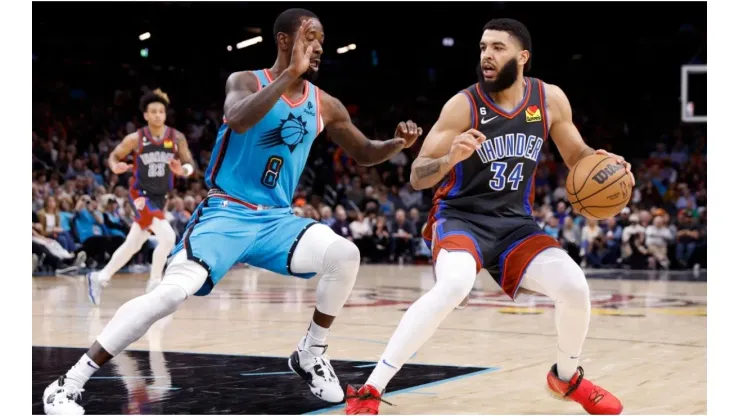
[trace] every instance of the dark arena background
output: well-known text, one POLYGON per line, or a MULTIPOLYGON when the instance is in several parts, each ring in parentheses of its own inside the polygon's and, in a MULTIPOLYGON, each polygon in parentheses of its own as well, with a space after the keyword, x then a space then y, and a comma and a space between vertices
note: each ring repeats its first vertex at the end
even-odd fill
MULTIPOLYGON (((317 85, 345 103, 354 123, 371 139, 390 140, 398 121, 412 119, 428 133, 448 98, 475 82, 483 24, 496 17, 511 17, 528 26, 533 41, 531 76, 562 87, 572 105, 574 122, 589 146, 622 155, 631 162, 636 182, 631 201, 619 215, 607 221, 590 221, 572 212, 563 186, 568 171, 552 141, 545 142, 536 175, 533 216, 544 232, 556 238, 586 273, 591 291, 592 319, 581 362, 589 377, 621 398, 628 414, 706 414, 707 218, 707 3, 558 3, 554 2, 316 3, 231 2, 227 3, 33 3, 33 414, 43 414, 42 391, 78 360, 123 303, 144 293, 156 239, 153 235, 105 289, 100 306, 90 304, 85 274, 102 268, 123 241, 136 215, 127 193, 131 172, 115 176, 108 167, 108 155, 125 136, 146 125, 139 107, 140 96, 159 87, 171 98, 166 123, 184 133, 196 163, 193 176, 176 179, 164 212, 180 241, 197 206, 209 192, 203 178, 222 121, 225 79, 234 71, 269 68, 275 60, 274 19, 288 7, 308 8, 318 15, 327 33, 317 85), (78 218, 93 212, 101 222, 88 231, 78 218)), ((264 414, 343 413, 343 408, 315 399, 302 380, 290 372, 286 362, 305 332, 315 304, 317 279, 297 279, 238 264, 207 297, 192 298, 103 368, 86 384, 81 403, 89 414, 264 414)), ((329 353, 341 384, 361 385, 372 370, 405 310, 434 284, 429 250, 420 239, 432 201, 432 190, 416 191, 409 184, 410 168, 425 137, 389 161, 373 167, 360 167, 322 133, 316 140, 292 202, 296 215, 320 220, 361 248, 362 264, 354 290, 329 334, 329 353)), ((512 413, 583 413, 579 405, 552 400, 544 391, 545 377, 556 356, 553 302, 537 295, 521 303, 511 302, 484 270, 478 278, 466 309, 454 311, 389 385, 381 411, 389 414, 512 413)))

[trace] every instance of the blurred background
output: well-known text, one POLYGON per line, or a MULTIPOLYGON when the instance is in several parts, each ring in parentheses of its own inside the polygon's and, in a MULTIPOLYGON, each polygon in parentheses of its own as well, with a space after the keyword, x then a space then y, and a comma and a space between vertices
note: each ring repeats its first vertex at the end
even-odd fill
MULTIPOLYGON (((166 209, 179 239, 194 209, 208 192, 202 179, 221 122, 225 80, 231 72, 271 67, 276 55, 271 26, 279 13, 290 7, 305 7, 318 14, 327 32, 318 85, 345 103, 355 123, 369 138, 387 140, 400 120, 414 119, 428 133, 446 99, 474 82, 482 26, 491 18, 510 17, 527 24, 533 39, 531 75, 562 87, 573 106, 574 120, 587 143, 625 156, 632 164, 637 182, 631 204, 617 217, 600 223, 571 214, 563 184, 568 171, 551 142, 546 142, 536 180, 536 220, 585 268, 698 269, 706 267, 707 186, 706 181, 706 3, 551 3, 522 2, 376 3, 153 3, 33 3, 33 273, 73 273, 82 268, 101 268, 125 237, 134 215, 127 196, 129 174, 113 175, 107 167, 108 153, 128 134, 145 124, 137 105, 144 92, 160 87, 172 100, 166 123, 185 133, 199 170, 189 179, 178 178, 166 209), (85 221, 81 211, 93 213, 94 222, 85 221)), ((357 166, 323 134, 317 140, 294 199, 295 214, 317 219, 358 245, 366 263, 428 263, 430 254, 420 239, 433 191, 416 192, 408 185, 409 169, 423 140, 382 165, 369 168, 357 166)), ((146 270, 156 238, 131 260, 128 271, 146 270)))

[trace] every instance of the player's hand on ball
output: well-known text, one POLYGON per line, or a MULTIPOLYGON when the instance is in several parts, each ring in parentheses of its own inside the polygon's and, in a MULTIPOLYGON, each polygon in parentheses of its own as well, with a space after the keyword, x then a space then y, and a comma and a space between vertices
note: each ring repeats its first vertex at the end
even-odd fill
POLYGON ((448 161, 450 165, 454 165, 470 157, 475 151, 481 147, 481 143, 486 140, 486 136, 474 129, 470 129, 464 133, 457 136, 453 140, 451 148, 448 154, 448 161))
POLYGON ((174 174, 180 176, 186 176, 186 174, 182 166, 182 163, 178 160, 173 158, 168 163, 170 168, 173 173, 174 174))
POLYGON ((143 210, 146 204, 146 198, 144 197, 139 197, 134 200, 134 207, 138 210, 140 211, 143 210))
POLYGON ((413 121, 409 120, 405 122, 400 122, 397 127, 394 134, 394 138, 399 138, 404 140, 405 142, 404 148, 408 148, 412 146, 415 142, 422 134, 423 131, 421 127, 418 127, 413 121))
POLYGON ((313 52, 312 42, 306 39, 306 35, 310 26, 311 19, 306 19, 301 25, 297 33, 294 43, 289 66, 287 70, 297 77, 302 75, 308 70, 313 52))
POLYGON ((631 171, 631 164, 628 162, 621 156, 614 154, 602 149, 598 149, 600 150, 596 150, 596 154, 604 155, 616 158, 619 163, 624 166, 626 170, 630 175, 631 181, 633 188, 635 185, 635 179, 633 174, 631 171))
POLYGON ((133 165, 125 163, 126 162, 118 162, 111 166, 111 171, 115 174, 121 174, 133 168, 133 165))

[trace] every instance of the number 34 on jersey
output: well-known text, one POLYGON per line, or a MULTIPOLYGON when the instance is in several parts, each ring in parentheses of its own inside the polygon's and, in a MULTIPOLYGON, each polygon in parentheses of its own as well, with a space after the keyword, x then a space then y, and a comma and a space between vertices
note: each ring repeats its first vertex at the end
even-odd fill
POLYGON ((482 163, 491 163, 490 170, 493 176, 489 182, 489 187, 495 191, 501 191, 507 188, 516 191, 525 178, 524 166, 527 158, 537 163, 544 142, 542 138, 537 136, 511 133, 485 140, 477 151, 482 163))

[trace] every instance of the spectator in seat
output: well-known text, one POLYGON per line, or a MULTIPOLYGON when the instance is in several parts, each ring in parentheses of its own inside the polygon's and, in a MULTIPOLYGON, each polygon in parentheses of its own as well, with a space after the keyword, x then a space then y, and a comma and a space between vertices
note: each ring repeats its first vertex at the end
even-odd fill
POLYGON ((543 226, 543 231, 548 235, 556 239, 557 239, 560 233, 560 224, 558 216, 553 215, 548 218, 544 227, 543 226))
POLYGON ((332 211, 330 207, 325 205, 320 208, 321 222, 320 220, 321 223, 326 225, 331 228, 337 220, 332 216, 332 211))
POLYGON ((373 229, 368 222, 364 221, 364 215, 358 211, 352 210, 349 214, 349 220, 350 222, 349 227, 353 241, 360 251, 362 258, 369 258, 373 247, 373 229))
POLYGON ((415 236, 413 226, 406 216, 406 212, 402 209, 397 209, 395 215, 395 220, 391 228, 391 256, 390 260, 393 261, 396 259, 409 257, 411 253, 412 240, 415 236))
POLYGON ((669 229, 665 226, 663 217, 658 216, 653 219, 653 224, 647 227, 646 236, 646 244, 650 253, 663 268, 668 269, 670 265, 667 254, 667 249, 669 242, 671 242, 673 238, 669 229))
POLYGON ((580 252, 581 242, 581 230, 575 223, 572 217, 566 217, 562 228, 560 229, 559 238, 561 245, 568 253, 573 260, 580 264, 581 260, 580 252))
POLYGON ((388 259, 390 243, 390 234, 388 231, 386 216, 380 215, 376 217, 373 233, 373 238, 374 250, 371 256, 371 260, 374 262, 381 262, 388 259))
POLYGON ((679 225, 678 223, 676 250, 676 258, 681 268, 688 268, 693 255, 695 251, 700 238, 699 228, 697 224, 695 224, 692 218, 687 215, 684 211, 679 211, 678 216, 679 225))
POLYGON ((41 224, 41 234, 46 237, 53 239, 59 242, 64 249, 70 252, 74 252, 76 248, 76 245, 72 236, 69 232, 65 231, 61 226, 61 218, 57 204, 56 198, 52 196, 47 196, 44 203, 44 207, 38 214, 39 223, 41 224))
POLYGON ((344 206, 338 205, 335 210, 335 221, 331 227, 334 232, 338 235, 342 236, 350 241, 354 241, 350 230, 350 224, 347 220, 347 214, 344 206))
POLYGON ((607 250, 607 255, 603 262, 607 265, 614 265, 620 257, 623 228, 617 223, 617 219, 613 217, 606 220, 606 226, 604 234, 605 238, 605 246, 607 250))

